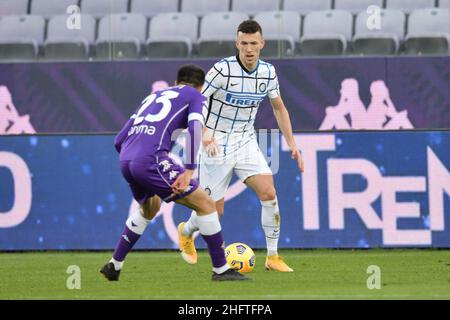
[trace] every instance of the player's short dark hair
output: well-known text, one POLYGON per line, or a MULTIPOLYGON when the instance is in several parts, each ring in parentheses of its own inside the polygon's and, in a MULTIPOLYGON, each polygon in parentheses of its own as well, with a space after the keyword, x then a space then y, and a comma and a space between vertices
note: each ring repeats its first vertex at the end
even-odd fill
POLYGON ((258 22, 254 20, 246 20, 242 22, 241 22, 237 30, 238 34, 240 32, 248 34, 253 34, 259 31, 262 36, 262 29, 258 22))
POLYGON ((205 79, 205 72, 198 66, 194 64, 186 64, 181 67, 178 71, 177 76, 177 83, 181 83, 181 82, 189 84, 195 87, 198 87, 203 86, 205 79))

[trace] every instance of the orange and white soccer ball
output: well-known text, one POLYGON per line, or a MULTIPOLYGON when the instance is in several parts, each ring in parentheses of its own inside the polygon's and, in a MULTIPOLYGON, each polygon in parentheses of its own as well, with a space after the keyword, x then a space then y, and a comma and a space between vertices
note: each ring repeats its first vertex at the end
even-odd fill
POLYGON ((230 266, 230 267, 235 269, 241 273, 247 273, 252 271, 255 265, 255 255, 252 249, 247 245, 243 243, 232 243, 225 248, 225 255, 227 262, 230 266))

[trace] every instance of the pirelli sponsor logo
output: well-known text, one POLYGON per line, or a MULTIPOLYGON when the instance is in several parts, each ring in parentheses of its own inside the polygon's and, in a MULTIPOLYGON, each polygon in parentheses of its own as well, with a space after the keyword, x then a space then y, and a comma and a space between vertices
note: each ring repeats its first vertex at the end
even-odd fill
POLYGON ((253 95, 243 94, 235 94, 227 93, 226 98, 226 102, 233 105, 242 106, 258 106, 264 98, 265 97, 251 96, 253 95))

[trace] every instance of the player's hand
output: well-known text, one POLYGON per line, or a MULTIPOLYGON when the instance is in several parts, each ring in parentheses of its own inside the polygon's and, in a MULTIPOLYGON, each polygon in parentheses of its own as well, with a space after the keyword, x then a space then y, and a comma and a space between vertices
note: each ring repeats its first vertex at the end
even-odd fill
POLYGON ((186 171, 179 175, 171 186, 173 191, 175 195, 181 194, 189 185, 193 174, 193 170, 186 170, 186 171))
POLYGON ((202 140, 204 148, 209 157, 210 156, 215 156, 219 154, 219 149, 216 141, 214 137, 212 136, 208 137, 207 135, 204 135, 202 140))
POLYGON ((296 148, 292 150, 292 154, 291 155, 292 159, 296 160, 298 165, 298 167, 303 174, 304 170, 304 165, 302 156, 300 151, 296 148))

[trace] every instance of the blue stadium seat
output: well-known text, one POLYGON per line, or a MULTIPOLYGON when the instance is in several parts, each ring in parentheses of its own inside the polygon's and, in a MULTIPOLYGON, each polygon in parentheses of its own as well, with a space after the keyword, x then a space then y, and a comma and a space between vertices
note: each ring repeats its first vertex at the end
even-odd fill
POLYGON ((335 10, 330 10, 326 11, 313 11, 306 15, 304 19, 303 34, 300 45, 300 53, 303 55, 343 55, 347 50, 347 45, 350 40, 351 42, 352 35, 353 17, 351 13, 347 11, 335 10))
POLYGON ((398 9, 403 11, 408 14, 414 10, 419 9, 428 8, 432 8, 435 4, 435 0, 386 0, 386 8, 389 9, 398 9))
POLYGON ((353 38, 353 52, 360 55, 390 55, 398 53, 401 42, 404 38, 405 32, 405 15, 403 11, 397 10, 382 9, 380 12, 380 24, 377 26, 367 25, 370 20, 369 14, 365 11, 360 12, 357 16, 355 26, 355 34, 353 38))
POLYGON ((84 60, 89 58, 90 48, 94 43, 95 39, 96 23, 95 18, 89 15, 83 14, 80 17, 80 29, 73 25, 69 29, 67 25, 68 19, 66 15, 56 16, 50 19, 47 29, 47 38, 44 47, 44 58, 50 60, 84 60))
POLYGON ((28 0, 1 0, 0 3, 0 16, 13 15, 24 15, 28 13, 28 0))
POLYGON ((100 20, 98 33, 98 37, 96 43, 96 56, 98 59, 119 60, 136 59, 141 58, 141 46, 145 43, 146 37, 146 31, 147 21, 145 16, 140 14, 112 14, 104 17, 100 20))
POLYGON ((30 14, 34 15, 38 15, 42 16, 47 19, 53 16, 58 15, 67 14, 69 6, 78 5, 78 0, 57 0, 59 1, 51 0, 31 0, 30 14))
POLYGON ((439 7, 442 8, 450 8, 450 0, 439 0, 439 7))
POLYGON ((39 53, 39 48, 42 44, 44 39, 45 21, 41 16, 25 15, 15 16, 4 16, 0 21, 0 60, 6 60, 19 61, 35 59, 39 53))
POLYGON ((349 11, 353 14, 357 14, 362 11, 366 11, 369 6, 374 5, 380 7, 378 8, 383 8, 383 0, 356 0, 358 1, 352 0, 335 0, 335 4, 334 9, 337 10, 345 10, 349 11))
POLYGON ((118 14, 127 13, 128 7, 128 0, 81 0, 81 12, 84 14, 88 14, 93 16, 98 19, 104 16, 111 14, 118 14))
POLYGON ((163 13, 173 13, 178 11, 178 6, 179 0, 164 0, 160 1, 138 0, 131 0, 130 11, 132 13, 139 13, 144 15, 150 17, 163 13))
POLYGON ((191 55, 193 44, 197 41, 198 25, 198 19, 196 15, 188 13, 167 13, 157 15, 152 18, 149 25, 149 37, 146 43, 147 53, 148 57, 155 58, 163 58, 186 57, 191 55))
POLYGON ((278 11, 281 9, 279 0, 244 0, 246 1, 238 0, 232 0, 232 11, 237 12, 243 12, 248 14, 252 16, 259 12, 268 11, 278 11))
POLYGON ((236 54, 236 46, 235 48, 237 26, 243 21, 250 18, 247 14, 239 12, 225 12, 223 13, 214 13, 205 15, 202 20, 200 26, 200 37, 198 40, 198 54, 202 57, 221 57, 230 56, 236 54))
POLYGON ((199 16, 203 16, 206 14, 220 12, 224 12, 229 11, 230 0, 181 0, 181 12, 187 13, 191 13, 195 14, 199 16))
POLYGON ((448 9, 440 8, 432 8, 428 9, 422 9, 413 11, 410 15, 408 21, 408 32, 405 39, 406 53, 409 54, 420 55, 424 54, 447 55, 450 53, 450 15, 448 9))
POLYGON ((312 11, 316 11, 331 10, 332 8, 332 0, 313 0, 315 1, 307 0, 284 0, 283 10, 290 11, 298 11, 302 16, 312 11))
POLYGON ((265 42, 265 46, 261 53, 262 57, 277 57, 290 56, 294 55, 295 49, 295 43, 300 40, 301 17, 300 17, 299 13, 292 11, 274 11, 270 12, 264 12, 257 14, 254 18, 261 26, 263 31, 265 42))

